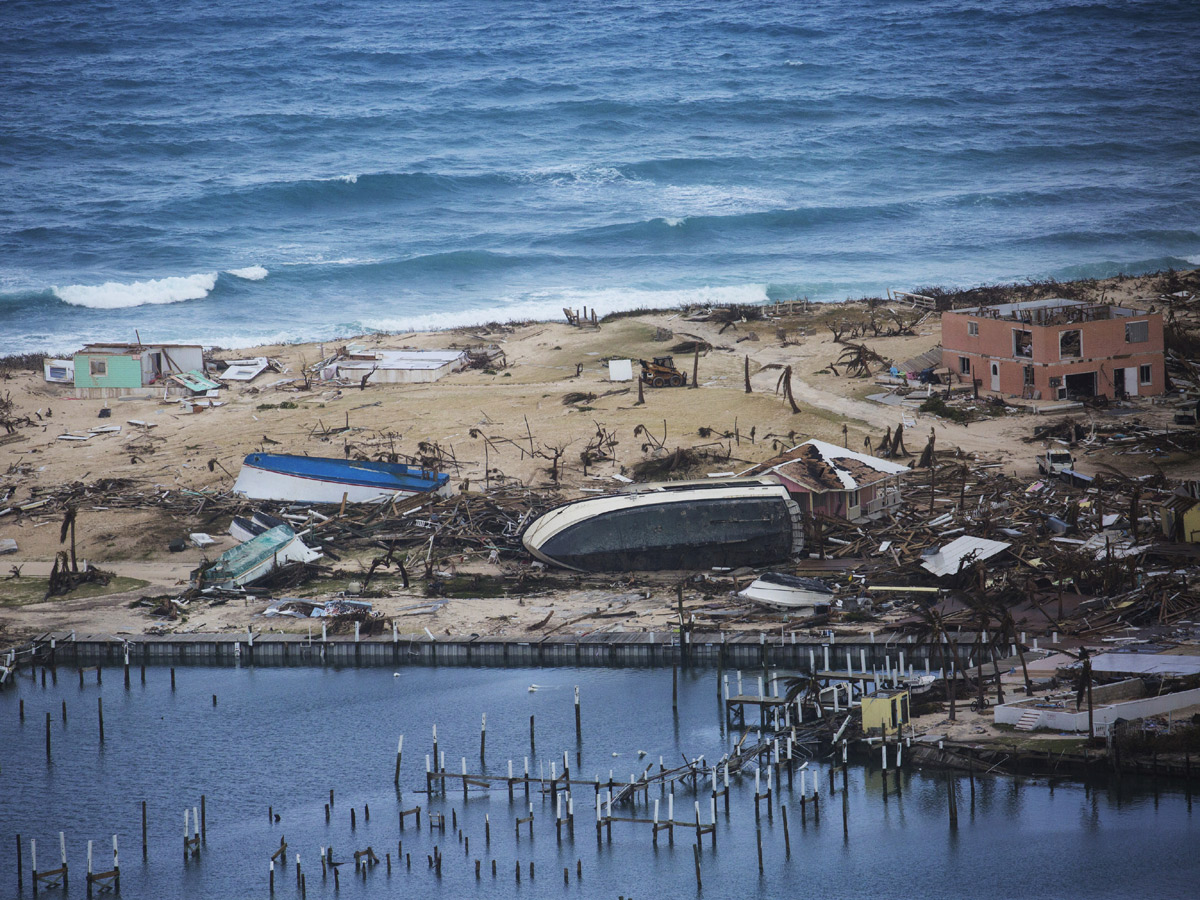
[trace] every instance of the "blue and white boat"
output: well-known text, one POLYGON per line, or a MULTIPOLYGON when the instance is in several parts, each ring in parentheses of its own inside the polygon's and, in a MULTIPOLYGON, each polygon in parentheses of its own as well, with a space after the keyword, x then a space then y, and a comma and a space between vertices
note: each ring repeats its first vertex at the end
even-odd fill
POLYGON ((246 456, 233 490, 253 499, 308 503, 381 502, 419 493, 446 492, 450 476, 402 464, 278 454, 253 453, 246 456))

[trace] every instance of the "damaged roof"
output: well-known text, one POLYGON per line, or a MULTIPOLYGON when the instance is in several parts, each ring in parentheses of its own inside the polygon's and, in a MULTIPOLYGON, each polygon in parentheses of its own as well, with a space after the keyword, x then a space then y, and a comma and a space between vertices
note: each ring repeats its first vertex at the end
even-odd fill
POLYGON ((414 350, 400 350, 380 349, 367 351, 356 347, 350 347, 347 355, 337 360, 337 368, 342 369, 381 369, 426 370, 437 369, 466 359, 466 351, 414 350))
POLYGON ((958 573, 964 564, 989 558, 1009 548, 1011 543, 965 535, 957 538, 934 552, 923 555, 921 566, 936 576, 941 577, 958 573))
POLYGON ((743 475, 774 473, 814 493, 833 491, 852 491, 910 471, 908 467, 819 440, 811 439, 740 474, 743 475))

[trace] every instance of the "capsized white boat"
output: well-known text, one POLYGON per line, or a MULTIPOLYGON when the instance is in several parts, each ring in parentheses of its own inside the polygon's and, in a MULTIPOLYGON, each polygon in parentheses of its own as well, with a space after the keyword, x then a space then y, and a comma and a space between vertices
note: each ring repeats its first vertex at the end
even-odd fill
POLYGON ((801 551, 803 544, 802 512, 783 485, 769 479, 733 478, 632 485, 621 492, 572 501, 550 510, 532 522, 521 537, 528 552, 547 563, 583 571, 635 571, 771 565, 801 551))
POLYGON ((833 600, 833 590, 829 585, 818 579, 772 572, 763 574, 745 589, 739 592, 739 596, 759 603, 788 608, 811 608, 815 610, 823 607, 828 608, 833 600))

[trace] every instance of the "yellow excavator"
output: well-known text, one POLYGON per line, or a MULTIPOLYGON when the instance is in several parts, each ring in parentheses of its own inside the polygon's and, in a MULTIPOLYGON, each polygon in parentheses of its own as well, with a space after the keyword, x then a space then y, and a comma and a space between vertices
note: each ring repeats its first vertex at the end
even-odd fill
POLYGON ((644 360, 639 360, 641 367, 641 380, 643 384, 655 387, 670 386, 674 387, 685 386, 687 382, 687 375, 675 367, 672 356, 655 356, 651 362, 644 360))

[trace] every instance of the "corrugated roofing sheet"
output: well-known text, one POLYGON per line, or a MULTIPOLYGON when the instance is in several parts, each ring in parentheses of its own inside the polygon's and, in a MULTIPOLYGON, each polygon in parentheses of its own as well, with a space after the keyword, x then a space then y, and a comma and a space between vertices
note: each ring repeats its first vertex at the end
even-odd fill
POLYGON ((1138 653, 1103 653, 1091 657, 1092 670, 1097 673, 1122 674, 1196 675, 1200 673, 1200 657, 1190 655, 1138 653))
POLYGON ((962 566, 974 561, 990 558, 1010 547, 1011 543, 994 541, 987 539, 964 535, 944 546, 935 554, 925 557, 921 563, 922 567, 938 577, 956 574, 962 566))
POLYGON ((462 359, 465 355, 463 351, 409 350, 377 350, 369 352, 369 358, 340 359, 336 366, 341 369, 370 369, 435 370, 454 363, 462 359))

